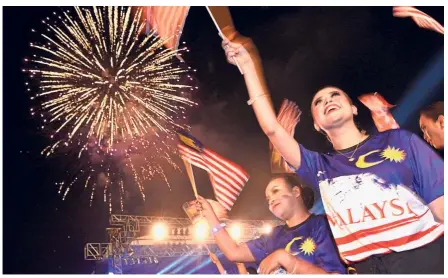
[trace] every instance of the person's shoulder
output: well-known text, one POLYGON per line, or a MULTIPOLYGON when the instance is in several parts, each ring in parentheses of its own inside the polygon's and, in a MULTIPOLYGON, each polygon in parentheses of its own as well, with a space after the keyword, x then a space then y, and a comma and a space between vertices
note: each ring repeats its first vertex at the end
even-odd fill
POLYGON ((312 214, 311 217, 313 218, 309 219, 313 222, 308 224, 312 227, 311 229, 312 233, 316 235, 330 232, 331 229, 328 222, 326 215, 321 214, 315 215, 317 214, 312 214))
POLYGON ((374 137, 378 137, 383 138, 385 137, 390 138, 396 139, 394 138, 403 139, 408 139, 416 134, 404 129, 399 128, 401 129, 392 129, 385 131, 376 133, 374 136, 374 137))
POLYGON ((328 221, 326 215, 322 214, 311 214, 311 221, 315 227, 321 227, 322 225, 327 226, 328 226, 328 221))
POLYGON ((267 242, 271 242, 273 241, 275 242, 279 237, 283 237, 284 235, 288 233, 288 229, 286 224, 281 224, 283 225, 274 226, 269 233, 263 233, 258 236, 257 239, 267 242))
POLYGON ((272 229, 272 230, 271 234, 275 234, 280 232, 286 229, 287 229, 287 225, 286 224, 282 224, 280 225, 274 226, 272 229))
POLYGON ((318 223, 327 222, 327 218, 326 215, 322 214, 312 214, 311 216, 313 221, 318 223))
POLYGON ((271 240, 276 238, 280 235, 286 232, 287 232, 287 228, 286 224, 282 224, 280 225, 279 225, 272 227, 271 232, 262 235, 259 237, 263 237, 267 240, 271 240))

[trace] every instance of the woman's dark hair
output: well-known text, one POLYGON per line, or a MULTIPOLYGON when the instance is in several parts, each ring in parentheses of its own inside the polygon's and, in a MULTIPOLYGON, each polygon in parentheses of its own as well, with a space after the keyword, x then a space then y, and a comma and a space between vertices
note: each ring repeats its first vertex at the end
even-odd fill
MULTIPOLYGON (((322 90, 329 88, 334 88, 340 90, 345 96, 348 100, 351 105, 354 105, 353 101, 349 95, 344 91, 337 86, 329 85, 321 87, 317 90, 316 90, 314 94, 313 93, 312 101, 317 94, 319 92, 322 90)), ((313 104, 314 103, 311 103, 311 108, 313 104)))
POLYGON ((444 102, 442 101, 438 101, 434 103, 433 103, 428 106, 424 108, 420 111, 420 115, 424 115, 429 118, 433 120, 433 121, 437 121, 437 120, 440 115, 444 115, 444 102))
POLYGON ((301 181, 297 175, 292 173, 282 173, 280 174, 273 174, 271 178, 271 180, 279 178, 284 180, 288 186, 292 189, 296 186, 300 189, 301 193, 301 197, 305 206, 307 210, 309 210, 313 207, 314 203, 314 192, 312 188, 310 186, 304 185, 303 181, 301 181))

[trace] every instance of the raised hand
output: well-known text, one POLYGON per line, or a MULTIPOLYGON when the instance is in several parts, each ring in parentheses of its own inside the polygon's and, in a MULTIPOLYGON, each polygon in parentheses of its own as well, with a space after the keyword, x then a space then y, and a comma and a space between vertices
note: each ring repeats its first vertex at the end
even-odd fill
POLYGON ((202 216, 210 223, 218 222, 218 219, 210 203, 205 199, 201 196, 198 196, 198 199, 195 201, 193 201, 197 210, 201 212, 202 216))
POLYGON ((233 30, 227 30, 226 35, 227 37, 223 40, 222 44, 227 60, 231 64, 236 65, 235 59, 236 60, 244 73, 248 66, 257 65, 260 61, 259 55, 255 45, 250 38, 240 35, 236 30, 232 29, 233 30))

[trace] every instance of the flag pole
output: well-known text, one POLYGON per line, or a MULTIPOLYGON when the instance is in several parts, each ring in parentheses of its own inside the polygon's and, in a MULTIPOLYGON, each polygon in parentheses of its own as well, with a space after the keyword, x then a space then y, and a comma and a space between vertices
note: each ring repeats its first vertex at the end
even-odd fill
POLYGON ((207 247, 207 243, 204 243, 204 245, 206 248, 209 254, 211 253, 211 252, 208 246, 207 247))
MULTIPOLYGON (((183 159, 187 172, 189 178, 193 189, 194 194, 196 199, 198 199, 198 195, 196 186, 195 181, 191 164, 185 159, 183 159)), ((210 255, 210 250, 206 243, 204 241, 204 245, 210 255)), ((201 210, 200 213, 201 217, 203 217, 202 212, 201 210)))
POLYGON ((182 159, 186 168, 187 174, 189 178, 190 182, 191 183, 195 198, 196 198, 197 200, 198 196, 197 190, 194 177, 192 168, 191 163, 186 160, 187 159, 182 159))
MULTIPOLYGON (((191 164, 186 159, 182 159, 186 168, 188 176, 192 186, 194 194, 196 199, 198 199, 198 195, 196 186, 195 181, 191 164)), ((208 252, 209 253, 211 252, 208 246, 207 247, 207 243, 204 243, 204 245, 208 252)), ((201 217, 203 217, 202 213, 202 209, 200 212, 201 217)))
MULTIPOLYGON (((225 35, 222 33, 221 29, 212 12, 208 6, 206 6, 206 8, 210 15, 212 20, 217 28, 219 33, 218 32, 219 36, 223 39, 226 39, 225 35)), ((234 56, 233 59, 233 60, 237 66, 239 70, 242 75, 244 74, 238 62, 234 56)), ((225 7, 220 7, 223 8, 225 7)), ((231 21, 231 18, 230 19, 231 21)))

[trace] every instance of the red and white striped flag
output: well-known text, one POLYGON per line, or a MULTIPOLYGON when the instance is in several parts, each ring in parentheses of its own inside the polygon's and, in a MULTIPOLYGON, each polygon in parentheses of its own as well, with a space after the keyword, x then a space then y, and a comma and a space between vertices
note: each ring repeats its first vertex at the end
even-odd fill
POLYGON ((231 209, 249 178, 248 173, 243 168, 231 161, 204 147, 202 143, 200 142, 190 134, 180 131, 178 134, 180 141, 178 148, 181 158, 198 167, 203 169, 208 172, 214 191, 217 201, 225 208, 230 211, 231 209))
POLYGON ((165 44, 166 47, 173 50, 177 50, 179 43, 180 38, 185 22, 189 10, 189 6, 147 6, 146 9, 146 13, 147 21, 152 29, 156 31, 160 38, 167 40, 165 44))
POLYGON ((444 34, 444 27, 434 19, 430 16, 423 12, 413 7, 409 6, 405 6, 401 7, 397 6, 398 7, 393 7, 393 16, 396 17, 411 17, 414 21, 419 27, 428 29, 444 34))
POLYGON ((398 129, 400 128, 398 124, 389 110, 391 108, 395 105, 390 104, 385 100, 383 96, 376 92, 374 93, 370 93, 362 95, 358 98, 371 112, 374 123, 377 128, 379 132, 381 132, 392 129, 398 129))
MULTIPOLYGON (((281 126, 292 136, 294 136, 295 127, 300 120, 301 111, 296 104, 297 103, 284 99, 278 113, 277 119, 281 126)), ((293 172, 289 166, 286 161, 277 150, 273 147, 272 143, 268 143, 271 151, 271 173, 289 173, 293 172)))

